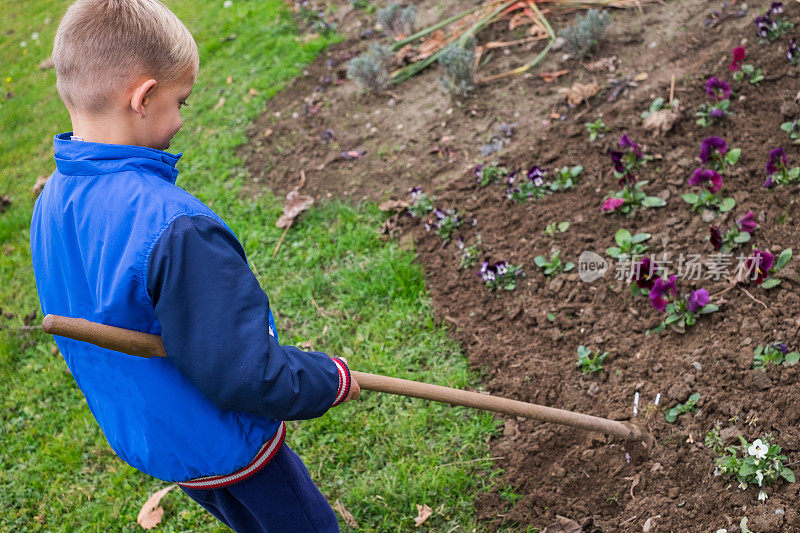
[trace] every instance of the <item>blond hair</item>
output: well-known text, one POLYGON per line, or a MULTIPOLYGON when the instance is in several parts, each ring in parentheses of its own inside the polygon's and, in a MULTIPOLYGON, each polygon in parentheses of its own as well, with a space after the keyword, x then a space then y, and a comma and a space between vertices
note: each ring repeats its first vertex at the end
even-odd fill
POLYGON ((189 76, 194 80, 200 67, 196 43, 187 28, 167 7, 157 0, 78 0, 68 8, 59 26, 54 42, 53 59, 57 75, 57 89, 62 100, 69 109, 97 113, 106 111, 113 98, 138 77, 145 76, 153 78, 159 83, 168 84, 189 76))

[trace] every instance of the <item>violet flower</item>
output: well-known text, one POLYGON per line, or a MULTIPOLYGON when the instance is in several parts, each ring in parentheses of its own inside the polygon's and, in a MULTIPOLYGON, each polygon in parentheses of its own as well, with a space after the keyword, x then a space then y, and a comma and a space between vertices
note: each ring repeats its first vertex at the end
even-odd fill
POLYGON ((711 136, 703 140, 701 144, 700 158, 703 164, 707 164, 715 152, 723 156, 727 153, 727 144, 721 137, 711 136))
POLYGON ((723 237, 718 227, 713 225, 709 227, 710 237, 710 242, 714 250, 719 251, 724 243, 723 237))
POLYGON ((726 100, 730 98, 732 91, 730 85, 726 82, 715 77, 710 77, 706 83, 706 95, 713 97, 717 100, 726 100))
POLYGON ((746 260, 746 271, 748 275, 755 275, 755 282, 760 285, 768 277, 770 268, 771 268, 774 262, 774 256, 769 252, 764 250, 754 249, 751 257, 746 260))
POLYGON ((722 119, 726 117, 727 117, 727 113, 723 110, 718 108, 713 108, 710 113, 710 116, 717 119, 722 119))
POLYGON ((766 171, 768 175, 775 174, 788 164, 788 159, 786 153, 781 146, 770 151, 769 156, 769 160, 766 165, 766 171), (779 168, 778 163, 782 163, 779 168))
POLYGON ((615 171, 619 173, 624 173, 625 169, 624 165, 622 161, 623 153, 619 151, 611 150, 610 149, 609 154, 614 164, 615 171))
POLYGON ((631 281, 635 283, 640 289, 651 289, 660 271, 658 265, 652 261, 650 257, 644 257, 634 265, 631 281))
POLYGON ((603 203, 601 207, 601 212, 610 212, 614 211, 620 207, 625 203, 625 200, 620 198, 611 197, 611 198, 606 199, 603 203))
POLYGON ((634 154, 638 157, 642 157, 643 154, 638 144, 631 140, 627 135, 628 134, 623 134, 620 139, 619 145, 624 148, 626 147, 631 148, 634 154))
POLYGON ((772 347, 780 351, 785 355, 787 354, 789 350, 788 346, 784 343, 773 343, 772 347))
POLYGON ((746 56, 746 49, 743 45, 738 47, 736 47, 732 50, 733 60, 729 66, 729 71, 736 71, 740 70, 743 62, 746 56))
POLYGON ((474 175, 480 182, 481 172, 481 171, 485 165, 483 164, 479 164, 475 167, 474 171, 474 175))
POLYGON ((789 43, 789 47, 786 53, 787 60, 794 64, 800 61, 800 51, 798 48, 797 41, 795 37, 791 37, 789 43))
POLYGON ((537 166, 534 166, 527 170, 527 177, 533 182, 535 186, 540 187, 544 182, 544 177, 547 171, 537 166))
POLYGON ((649 298, 652 306, 659 311, 665 311, 668 302, 667 295, 671 294, 673 297, 677 295, 676 276, 672 275, 667 282, 660 278, 656 279, 649 294, 649 298))
POLYGON ((768 16, 771 14, 771 10, 767 12, 767 13, 756 18, 754 21, 758 28, 758 35, 766 40, 769 36, 770 31, 778 30, 778 24, 768 16))
POLYGON ((722 177, 716 170, 697 168, 689 180, 689 185, 705 187, 709 192, 714 193, 718 192, 722 187, 722 177))
POLYGON ((706 306, 709 302, 709 292, 705 289, 698 289, 690 293, 686 299, 687 307, 690 312, 696 312, 706 306))
POLYGON ((769 13, 773 15, 778 15, 783 13, 783 3, 781 2, 773 2, 769 10, 769 13))
POLYGON ((755 219, 753 211, 750 211, 737 221, 737 225, 740 231, 748 233, 753 234, 758 227, 758 225, 755 219))

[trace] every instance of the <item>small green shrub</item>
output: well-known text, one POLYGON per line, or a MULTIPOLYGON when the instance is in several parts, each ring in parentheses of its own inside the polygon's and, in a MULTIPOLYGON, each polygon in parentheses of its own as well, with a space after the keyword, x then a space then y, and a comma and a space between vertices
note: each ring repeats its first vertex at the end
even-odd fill
POLYGON ((607 12, 594 9, 589 9, 585 15, 577 15, 574 23, 561 32, 561 36, 565 39, 567 47, 576 58, 586 57, 592 53, 597 47, 602 39, 610 21, 610 17, 607 12))
POLYGON ((454 44, 449 46, 443 51, 438 60, 443 69, 443 74, 439 79, 445 89, 456 95, 462 96, 466 96, 474 90, 474 46, 469 45, 462 47, 454 44))
POLYGON ((373 43, 366 53, 354 58, 348 62, 347 71, 348 78, 353 79, 360 85, 366 89, 378 92, 385 90, 392 85, 392 82, 389 70, 389 61, 392 55, 391 49, 384 45, 373 43))
POLYGON ((394 36, 403 35, 409 35, 414 34, 416 18, 416 7, 412 5, 404 8, 397 2, 391 2, 387 7, 377 10, 377 21, 384 29, 394 36))

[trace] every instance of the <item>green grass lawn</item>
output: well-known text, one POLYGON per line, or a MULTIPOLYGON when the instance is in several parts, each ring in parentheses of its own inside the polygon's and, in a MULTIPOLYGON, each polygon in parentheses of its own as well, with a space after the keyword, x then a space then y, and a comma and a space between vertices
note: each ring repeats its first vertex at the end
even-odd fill
MULTIPOLYGON (((184 117, 184 130, 172 141, 173 150, 184 152, 177 183, 211 205, 239 236, 263 286, 278 311, 276 319, 283 343, 313 342, 314 348, 344 355, 356 369, 461 387, 477 383, 459 350, 442 327, 433 322, 423 276, 411 252, 378 240, 376 229, 384 219, 374 204, 352 205, 329 202, 311 209, 290 231, 276 260, 270 255, 281 234, 274 224, 281 210, 281 200, 266 194, 253 201, 239 193, 247 174, 234 148, 245 142, 245 128, 272 95, 329 43, 325 38, 303 41, 282 1, 234 0, 232 8, 224 9, 221 2, 178 0, 168 3, 194 33, 201 52, 201 73, 184 117), (247 96, 251 86, 260 93, 255 99, 247 96), (213 109, 223 95, 226 104, 213 109), (312 298, 326 313, 316 311, 312 298)), ((5 2, 0 14, 0 194, 10 196, 12 204, 0 217, 0 444, 0 530, 116 531, 137 529, 136 514, 148 495, 166 485, 127 466, 112 453, 48 335, 19 328, 26 314, 39 309, 30 262, 28 231, 33 201, 32 186, 38 175, 49 175, 53 169, 52 136, 71 127, 55 90, 55 72, 36 68, 49 55, 56 26, 69 1, 5 2)), ((402 531, 413 529, 417 502, 435 509, 425 528, 437 531, 472 530, 475 524, 472 502, 476 493, 494 485, 486 440, 497 424, 488 414, 368 392, 360 400, 335 409, 318 420, 290 424, 287 440, 305 460, 313 477, 331 502, 339 501, 366 531, 402 531)), ((214 530, 218 523, 180 491, 172 491, 162 502, 166 511, 160 528, 165 531, 214 530)))

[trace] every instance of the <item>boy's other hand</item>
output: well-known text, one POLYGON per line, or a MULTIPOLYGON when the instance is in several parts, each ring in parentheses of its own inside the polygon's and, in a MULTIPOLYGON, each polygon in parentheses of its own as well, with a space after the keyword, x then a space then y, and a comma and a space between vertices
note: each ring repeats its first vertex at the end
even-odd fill
MULTIPOLYGON (((355 378, 351 374, 351 380, 349 392, 347 396, 341 403, 345 403, 351 400, 356 400, 360 397, 360 393, 361 389, 355 378)), ((349 368, 349 364, 346 358, 340 356, 340 358, 349 368)))

